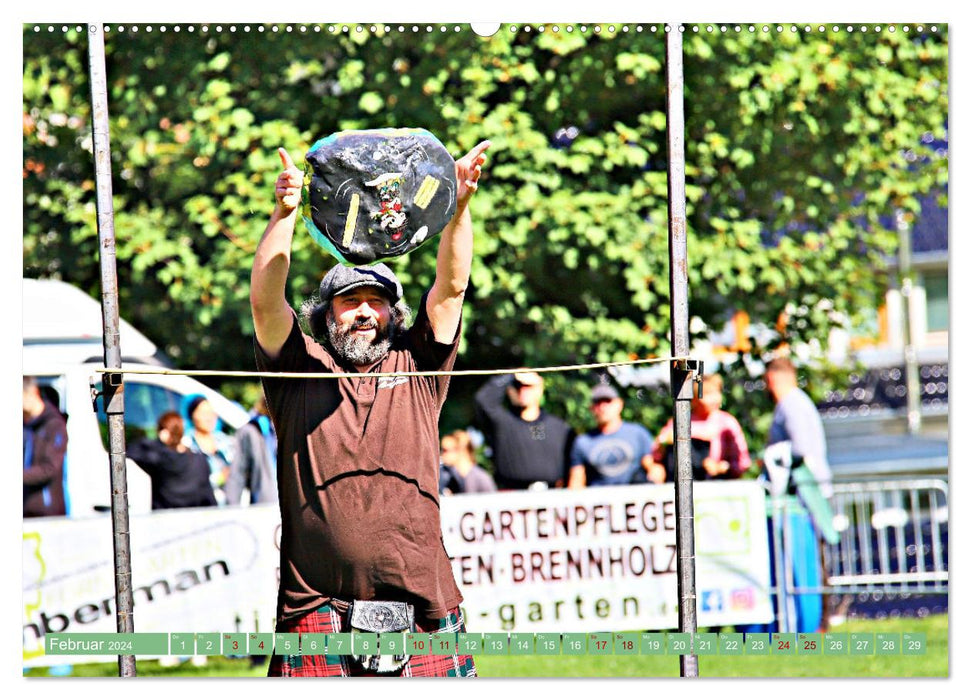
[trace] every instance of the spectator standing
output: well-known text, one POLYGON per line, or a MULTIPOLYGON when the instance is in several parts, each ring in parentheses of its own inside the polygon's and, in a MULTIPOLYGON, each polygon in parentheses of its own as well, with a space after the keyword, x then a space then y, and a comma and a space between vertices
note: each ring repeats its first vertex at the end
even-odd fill
POLYGON ((23 517, 63 516, 67 514, 64 480, 64 463, 68 439, 65 419, 57 407, 42 397, 36 377, 23 377, 23 517))
POLYGON ((171 411, 160 415, 157 426, 157 439, 153 440, 145 438, 135 441, 127 447, 127 456, 131 459, 151 477, 152 510, 176 508, 217 506, 210 480, 210 464, 203 454, 191 451, 182 441, 184 434, 184 421, 177 412, 171 411))
MULTIPOLYGON (((804 464, 814 476, 822 496, 828 498, 832 496, 832 475, 828 464, 826 438, 820 415, 811 398, 799 387, 796 367, 787 357, 779 357, 767 363, 765 377, 766 387, 776 404, 766 446, 790 443, 792 466, 804 464)), ((793 586, 809 588, 821 586, 824 581, 820 545, 820 536, 804 503, 792 493, 785 497, 785 513, 789 536, 786 540, 787 556, 792 562, 793 586)), ((786 603, 795 617, 796 632, 814 633, 826 629, 823 617, 823 595, 818 593, 793 594, 786 603)), ((770 527, 770 560, 774 552, 770 527)), ((774 562, 769 561, 773 578, 775 573, 774 562)))
POLYGON ((232 439, 218 428, 219 421, 218 416, 208 400, 201 393, 187 397, 185 415, 189 422, 183 441, 192 451, 204 454, 210 464, 210 481, 218 504, 223 506, 226 502, 225 485, 232 459, 232 439))
MULTIPOLYGON (((692 458, 695 480, 718 480, 738 478, 751 467, 751 459, 745 436, 737 419, 721 408, 723 396, 723 381, 720 375, 708 374, 703 377, 701 397, 693 398, 691 402, 691 418, 692 458)), ((653 462, 667 465, 665 480, 674 481, 672 453, 673 435, 673 419, 669 419, 658 435, 653 448, 653 462)))
MULTIPOLYGON (((785 559, 792 572, 792 585, 798 588, 820 587, 824 578, 819 541, 820 537, 804 504, 799 498, 789 475, 790 468, 804 464, 815 477, 820 493, 827 498, 832 495, 831 473, 828 466, 826 441, 821 419, 810 397, 798 387, 797 370, 789 358, 781 357, 773 360, 766 365, 765 380, 767 389, 776 404, 767 442, 766 463, 770 449, 787 458, 779 459, 788 487, 784 490, 780 487, 785 523, 778 529, 786 531, 784 541, 786 546, 785 559)), ((784 601, 787 617, 796 623, 789 631, 812 633, 826 630, 823 615, 823 596, 817 593, 786 595, 784 601)), ((774 529, 771 520, 768 527, 770 586, 776 587, 774 529)), ((778 620, 771 623, 740 626, 737 631, 752 633, 779 631, 778 620)), ((777 606, 773 596, 773 610, 777 606)))
POLYGON ((441 441, 441 461, 444 469, 448 472, 450 479, 446 482, 450 493, 486 493, 495 492, 497 488, 492 476, 483 468, 477 464, 474 445, 468 432, 461 430, 456 430, 443 437, 441 441))
POLYGON ((813 401, 798 385, 796 368, 789 359, 784 357, 772 360, 766 367, 765 379, 767 388, 776 404, 766 446, 788 441, 791 442, 793 460, 802 459, 813 474, 823 496, 830 498, 833 493, 831 472, 828 463, 826 438, 821 418, 813 401))
POLYGON ((652 466, 651 456, 652 435, 642 426, 622 420, 624 401, 612 385, 600 383, 591 390, 591 410, 597 427, 577 437, 571 452, 571 466, 568 485, 572 490, 588 486, 629 484, 639 472, 647 472, 652 466))
POLYGON ((278 502, 276 470, 277 439, 273 425, 266 408, 264 397, 261 395, 254 406, 252 419, 234 434, 233 456, 225 486, 226 502, 230 505, 239 505, 242 499, 243 489, 249 489, 249 503, 274 503, 278 502))
POLYGON ((535 484, 543 484, 548 487, 560 487, 565 485, 574 433, 566 422, 541 408, 544 389, 543 379, 538 373, 525 371, 491 380, 481 387, 475 397, 476 421, 485 434, 487 443, 491 446, 497 487, 501 490, 526 489, 535 484))

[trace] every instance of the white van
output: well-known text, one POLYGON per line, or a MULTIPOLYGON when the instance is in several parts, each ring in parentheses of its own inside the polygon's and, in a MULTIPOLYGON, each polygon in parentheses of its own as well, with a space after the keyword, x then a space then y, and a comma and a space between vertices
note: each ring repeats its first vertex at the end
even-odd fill
MULTIPOLYGON (((69 517, 82 518, 110 512, 111 493, 106 418, 100 397, 95 411, 90 384, 93 376, 100 390, 102 375, 96 369, 104 367, 101 305, 82 291, 62 281, 23 279, 23 375, 36 377, 43 393, 67 416, 68 445, 65 462, 66 497, 69 517)), ((185 396, 201 393, 209 400, 228 432, 246 423, 249 417, 243 408, 192 378, 183 376, 125 374, 124 387, 126 441, 136 434, 154 436, 158 417, 167 410, 179 411, 185 396)), ((120 323, 120 342, 123 370, 168 366, 157 347, 123 319, 120 323)), ((129 508, 132 515, 151 511, 151 490, 149 476, 131 460, 126 460, 129 508)))

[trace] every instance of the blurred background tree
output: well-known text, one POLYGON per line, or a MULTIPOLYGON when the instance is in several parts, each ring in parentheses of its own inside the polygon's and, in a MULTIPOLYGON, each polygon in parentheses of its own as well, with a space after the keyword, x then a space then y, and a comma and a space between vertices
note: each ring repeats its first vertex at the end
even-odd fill
MULTIPOLYGON (((664 44, 663 27, 608 25, 503 29, 491 38, 479 38, 465 26, 398 27, 285 25, 237 27, 118 27, 106 36, 121 314, 153 339, 179 368, 254 370, 248 283, 252 255, 272 207, 278 145, 298 159, 319 137, 350 128, 423 127, 436 134, 456 157, 485 137, 494 143, 481 189, 473 201, 476 250, 457 369, 556 365, 667 356, 669 351, 664 44)), ((726 403, 759 446, 770 404, 752 380, 763 354, 783 344, 806 344, 822 357, 830 329, 858 325, 880 302, 897 239, 892 222, 896 209, 916 218, 921 194, 947 192, 947 159, 934 156, 934 144, 947 140, 948 89, 947 30, 856 32, 772 26, 770 32, 685 32, 685 72, 689 283, 693 338, 721 327, 738 310, 747 313, 755 329, 748 350, 726 364, 726 403)), ((59 277, 98 297, 99 281, 86 41, 84 31, 38 32, 29 24, 23 30, 24 277, 59 277)), ((313 292, 332 263, 298 224, 289 289, 293 306, 313 292)), ((578 429, 590 426, 586 388, 596 376, 572 372, 548 377, 547 407, 569 418, 578 429)), ((628 392, 628 417, 657 431, 671 410, 666 388, 649 382, 628 392)), ((393 264, 414 306, 434 275, 434 242, 393 264)), ((479 379, 455 379, 442 429, 466 426, 479 379)), ((227 394, 251 400, 255 385, 212 381, 227 394)), ((820 373, 810 387, 817 395, 840 378, 820 373)))

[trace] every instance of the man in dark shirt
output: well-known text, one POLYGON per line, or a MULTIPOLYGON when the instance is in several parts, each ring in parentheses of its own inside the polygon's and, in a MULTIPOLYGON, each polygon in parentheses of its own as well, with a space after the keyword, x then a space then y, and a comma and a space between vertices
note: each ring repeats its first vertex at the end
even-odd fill
POLYGON ((36 517, 66 515, 63 468, 67 445, 66 421, 58 408, 43 398, 35 377, 23 377, 23 517, 36 517))
MULTIPOLYGON (((454 216, 440 235, 435 282, 421 300, 414 325, 406 329, 402 287, 387 265, 331 268, 321 283, 318 303, 305 304, 309 335, 303 332, 284 292, 303 176, 284 149, 279 149, 284 168, 276 183, 276 206, 256 252, 251 280, 251 300, 256 336, 257 365, 265 372, 348 373, 349 377, 315 379, 265 377, 264 392, 278 438, 278 491, 282 520, 280 586, 277 610, 277 632, 350 632, 348 602, 383 601, 413 605, 418 632, 455 632, 465 630, 458 606, 462 600, 443 546, 438 501, 438 417, 447 393, 449 377, 402 377, 393 373, 450 370, 458 348, 462 305, 472 263, 472 224, 468 204, 476 188, 489 143, 482 142, 456 163, 457 204, 454 216)), ((273 656, 269 675, 367 675, 349 656, 273 656)), ((414 657, 396 673, 402 675, 470 676, 476 673, 470 655, 414 657)))
POLYGON ((501 377, 488 381, 475 395, 476 421, 486 435, 486 441, 492 447, 496 486, 500 489, 525 489, 537 485, 560 487, 566 483, 570 454, 574 433, 566 422, 541 408, 544 385, 542 377, 536 372, 519 372, 510 377, 501 377))

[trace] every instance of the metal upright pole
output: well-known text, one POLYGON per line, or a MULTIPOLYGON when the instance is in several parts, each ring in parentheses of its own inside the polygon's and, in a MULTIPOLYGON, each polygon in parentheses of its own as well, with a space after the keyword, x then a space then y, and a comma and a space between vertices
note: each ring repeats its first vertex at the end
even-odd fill
MULTIPOLYGON (((688 319, 688 291, 685 188, 683 57, 682 38, 679 25, 670 25, 666 37, 668 176, 669 268, 671 319, 671 340, 673 356, 677 358, 687 357, 689 350, 688 319)), ((674 452, 676 468, 675 495, 678 592, 679 600, 679 632, 694 634, 697 629, 694 542, 693 481, 691 458, 690 405, 693 394, 692 369, 686 360, 675 360, 672 365, 671 381, 674 404, 674 452)), ((698 657, 692 653, 680 656, 681 677, 698 677, 698 657)))
POLYGON ((792 570, 787 554, 789 538, 787 536, 788 509, 785 502, 785 494, 771 497, 772 507, 772 542, 773 550, 776 605, 776 619, 778 630, 783 633, 790 633, 792 623, 789 616, 790 582, 792 570))
POLYGON ((914 276, 912 264, 912 247, 910 226, 906 220, 903 211, 897 210, 895 216, 896 226, 899 238, 899 251, 898 256, 904 339, 905 380, 907 403, 907 428, 910 435, 920 434, 922 420, 920 391, 919 368, 914 340, 914 319, 915 315, 914 284, 914 276))
MULTIPOLYGON (((89 65, 92 101, 93 143, 94 150, 101 277, 105 368, 121 368, 117 273, 115 252, 105 50, 103 30, 101 24, 91 24, 88 29, 89 43, 89 65)), ((124 393, 123 376, 119 371, 104 374, 102 400, 107 415, 115 582, 117 632, 134 633, 129 522, 124 425, 124 393)), ((118 656, 120 677, 136 676, 135 655, 118 656)))

